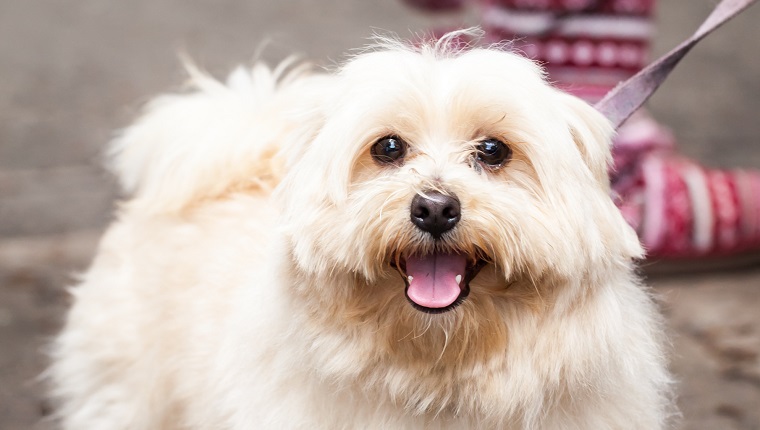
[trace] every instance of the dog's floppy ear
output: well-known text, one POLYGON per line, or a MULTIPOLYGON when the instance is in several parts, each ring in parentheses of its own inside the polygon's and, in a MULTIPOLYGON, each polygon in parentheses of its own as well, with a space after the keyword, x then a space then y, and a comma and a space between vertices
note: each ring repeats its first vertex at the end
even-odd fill
POLYGON ((605 186, 609 185, 608 171, 611 161, 611 141, 614 131, 610 121, 593 107, 584 101, 574 96, 561 92, 557 92, 560 102, 565 107, 563 111, 567 125, 586 165, 596 179, 605 186))
MULTIPOLYGON (((612 161, 611 146, 614 129, 610 121, 592 106, 581 99, 566 93, 557 93, 563 108, 561 110, 564 121, 590 174, 596 180, 600 187, 597 191, 597 197, 610 196, 609 169, 612 161)), ((596 237, 613 238, 615 240, 605 241, 601 248, 595 248, 599 243, 591 245, 587 250, 592 249, 601 250, 602 254, 597 254, 597 258, 607 258, 613 251, 628 259, 639 259, 645 255, 634 230, 616 207, 612 199, 608 197, 594 199, 597 206, 587 215, 593 218, 594 227, 606 232, 596 237), (598 257, 603 254, 607 257, 598 257)))

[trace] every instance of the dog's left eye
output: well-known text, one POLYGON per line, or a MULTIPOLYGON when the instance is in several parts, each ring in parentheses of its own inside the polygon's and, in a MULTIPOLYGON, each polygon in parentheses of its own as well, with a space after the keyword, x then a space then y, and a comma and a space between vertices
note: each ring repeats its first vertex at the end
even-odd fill
POLYGON ((477 152, 476 156, 477 160, 489 167, 498 167, 505 163, 510 158, 512 151, 506 144, 499 140, 494 138, 489 138, 482 141, 477 146, 477 152))
POLYGON ((400 163, 406 153, 407 145, 403 140, 396 136, 387 136, 378 140, 371 148, 371 154, 375 160, 382 164, 393 164, 400 163))

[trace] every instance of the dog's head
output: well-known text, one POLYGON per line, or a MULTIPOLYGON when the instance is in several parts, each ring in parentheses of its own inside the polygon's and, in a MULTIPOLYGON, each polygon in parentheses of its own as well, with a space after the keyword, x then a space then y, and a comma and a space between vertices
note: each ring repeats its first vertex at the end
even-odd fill
POLYGON ((300 272, 314 279, 333 279, 318 294, 335 300, 352 295, 344 289, 361 291, 360 296, 377 304, 357 303, 361 311, 387 312, 402 305, 419 313, 454 313, 467 306, 475 311, 516 294, 524 299, 540 297, 543 289, 567 279, 582 280, 609 272, 612 266, 626 265, 642 252, 634 235, 610 200, 607 174, 611 128, 606 120, 589 105, 548 85, 538 65, 517 55, 493 49, 450 50, 437 45, 412 48, 393 46, 359 55, 343 67, 332 82, 325 84, 309 132, 284 147, 293 164, 279 190, 293 258, 300 272))

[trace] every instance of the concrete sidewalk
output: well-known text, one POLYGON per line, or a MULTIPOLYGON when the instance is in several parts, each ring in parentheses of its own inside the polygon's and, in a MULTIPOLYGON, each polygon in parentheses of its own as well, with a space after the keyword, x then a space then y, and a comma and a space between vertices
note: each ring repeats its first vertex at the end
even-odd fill
MULTIPOLYGON (((45 366, 42 350, 47 337, 57 332, 66 303, 64 287, 71 282, 71 273, 85 268, 103 226, 108 222, 117 192, 114 182, 99 165, 100 153, 113 131, 128 124, 144 101, 158 92, 179 88, 184 78, 176 53, 184 51, 217 76, 254 56, 264 39, 271 39, 263 57, 275 61, 295 52, 328 65, 343 58, 343 52, 363 45, 374 27, 407 35, 430 26, 428 18, 406 10, 398 1, 282 0, 277 2, 225 0, 211 2, 182 0, 104 2, 100 0, 59 0, 55 2, 0 0, 0 263, 0 429, 31 429, 46 410, 40 400, 41 386, 33 381, 45 366)), ((663 294, 663 307, 674 335, 674 369, 681 382, 681 404, 686 429, 760 429, 760 267, 736 271, 651 279, 657 291, 663 294)), ((653 99, 650 107, 657 118, 674 128, 683 152, 714 166, 760 167, 760 55, 760 7, 754 7, 696 47, 653 99)), ((658 53, 674 46, 696 28, 715 2, 710 0, 660 1, 658 53)))

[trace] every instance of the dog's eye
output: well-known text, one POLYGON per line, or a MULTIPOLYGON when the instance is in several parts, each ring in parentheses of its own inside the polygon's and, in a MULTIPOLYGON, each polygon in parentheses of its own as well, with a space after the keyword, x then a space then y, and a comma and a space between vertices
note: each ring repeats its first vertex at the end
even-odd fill
POLYGON ((512 154, 511 149, 506 144, 495 138, 489 138, 482 141, 477 146, 477 152, 476 157, 478 161, 489 167, 498 167, 508 161, 512 154))
POLYGON ((389 164, 400 163, 406 153, 407 145, 403 140, 396 136, 387 136, 378 140, 371 148, 371 154, 375 160, 382 164, 389 164))

